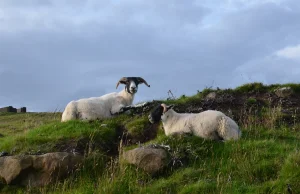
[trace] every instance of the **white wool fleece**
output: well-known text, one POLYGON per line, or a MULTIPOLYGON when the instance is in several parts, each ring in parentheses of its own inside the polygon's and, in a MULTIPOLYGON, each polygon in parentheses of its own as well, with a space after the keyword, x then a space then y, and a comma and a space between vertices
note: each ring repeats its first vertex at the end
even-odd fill
POLYGON ((102 96, 82 99, 68 103, 62 115, 62 122, 75 119, 84 120, 92 120, 112 117, 112 114, 119 112, 121 108, 127 106, 131 105, 134 99, 134 94, 130 94, 124 89, 118 93, 117 92, 106 94, 102 96))
POLYGON ((224 140, 228 140, 232 139, 236 140, 240 138, 241 132, 237 124, 231 118, 227 116, 223 113, 219 111, 210 110, 199 113, 177 113, 172 108, 162 115, 162 122, 166 136, 178 133, 190 133, 197 136, 207 139, 211 139, 216 140, 221 138, 224 140))

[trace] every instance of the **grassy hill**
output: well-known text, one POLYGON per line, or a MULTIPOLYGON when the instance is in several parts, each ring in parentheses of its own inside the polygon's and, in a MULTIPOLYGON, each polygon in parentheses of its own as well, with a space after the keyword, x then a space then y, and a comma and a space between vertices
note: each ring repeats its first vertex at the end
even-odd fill
POLYGON ((294 193, 300 193, 300 121, 298 117, 298 108, 300 104, 300 84, 273 85, 267 86, 257 83, 242 85, 235 89, 205 89, 190 97, 185 96, 175 99, 168 99, 163 102, 170 104, 176 104, 175 110, 179 112, 198 112, 209 109, 221 110, 236 120, 242 129, 242 139, 236 142, 230 141, 225 143, 205 140, 192 136, 165 137, 161 124, 153 127, 146 119, 150 109, 161 101, 154 101, 148 109, 135 111, 128 115, 124 114, 112 119, 89 122, 72 121, 60 124, 61 113, 40 113, 0 114, 0 151, 6 151, 12 154, 37 154, 58 151, 76 151, 85 155, 86 159, 83 168, 65 180, 43 188, 25 188, 14 186, 8 186, 0 183, 0 193, 122 193, 246 193, 287 193, 288 185, 294 193), (171 149, 172 164, 162 173, 153 177, 134 167, 123 163, 118 158, 121 151, 137 147, 139 142, 143 144, 158 144, 169 145, 171 149), (291 87, 294 93, 285 98, 278 98, 275 93, 276 88, 291 87), (215 97, 207 98, 213 92, 215 93, 215 97))

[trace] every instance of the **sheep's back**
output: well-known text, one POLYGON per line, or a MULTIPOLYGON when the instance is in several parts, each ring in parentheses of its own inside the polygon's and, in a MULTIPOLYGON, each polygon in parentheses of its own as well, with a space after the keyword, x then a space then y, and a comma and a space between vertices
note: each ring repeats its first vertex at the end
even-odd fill
POLYGON ((189 116, 189 122, 191 125, 192 130, 195 135, 202 137, 208 137, 215 133, 218 127, 220 119, 225 116, 222 112, 212 110, 208 110, 197 114, 193 114, 190 118, 189 116))
POLYGON ((77 110, 79 113, 86 117, 90 117, 91 119, 95 119, 92 117, 98 118, 105 117, 109 117, 111 116, 110 111, 111 109, 112 99, 111 97, 116 95, 116 93, 109 93, 111 94, 107 94, 100 97, 94 97, 82 99, 75 101, 76 106, 77 110))

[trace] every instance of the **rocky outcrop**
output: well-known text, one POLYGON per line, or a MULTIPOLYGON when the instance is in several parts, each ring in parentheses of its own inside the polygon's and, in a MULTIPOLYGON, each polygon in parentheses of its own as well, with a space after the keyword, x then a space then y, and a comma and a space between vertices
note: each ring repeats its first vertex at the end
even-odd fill
POLYGON ((64 152, 57 152, 53 153, 49 153, 41 155, 28 155, 6 156, 0 158, 0 180, 2 179, 7 184, 14 184, 26 186, 31 186, 35 187, 38 186, 43 186, 55 181, 60 180, 66 177, 73 171, 78 168, 83 161, 83 156, 76 154, 64 152))

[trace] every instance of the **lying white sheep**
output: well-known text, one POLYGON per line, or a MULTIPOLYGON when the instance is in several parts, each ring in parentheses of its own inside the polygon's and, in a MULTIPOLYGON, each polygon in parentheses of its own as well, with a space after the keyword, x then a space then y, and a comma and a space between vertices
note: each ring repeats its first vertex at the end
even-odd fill
POLYGON ((117 94, 116 92, 103 95, 104 96, 81 99, 76 101, 72 101, 68 103, 62 115, 62 122, 75 119, 84 120, 92 120, 112 117, 113 115, 124 111, 129 108, 133 101, 135 93, 138 91, 138 85, 143 83, 149 87, 151 86, 141 77, 122 77, 118 82, 116 88, 117 88, 119 84, 125 84, 125 88, 117 94))
POLYGON ((158 122, 162 120, 164 131, 167 136, 176 134, 189 133, 201 137, 205 139, 218 140, 229 140, 231 139, 236 140, 240 138, 241 132, 237 124, 230 118, 223 113, 219 111, 212 110, 208 110, 200 113, 178 113, 171 109, 173 105, 169 106, 162 104, 152 111, 148 117, 150 122, 154 123, 158 122))

